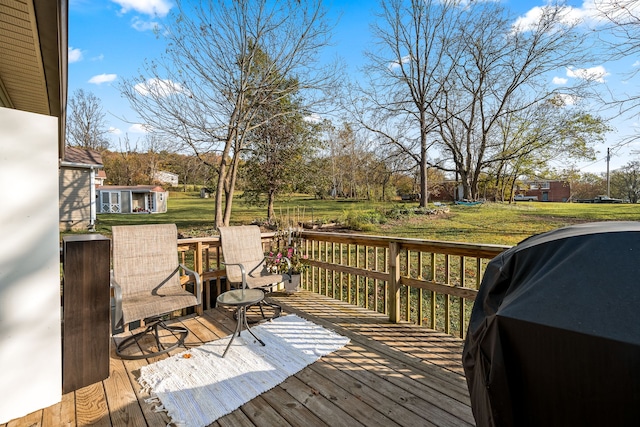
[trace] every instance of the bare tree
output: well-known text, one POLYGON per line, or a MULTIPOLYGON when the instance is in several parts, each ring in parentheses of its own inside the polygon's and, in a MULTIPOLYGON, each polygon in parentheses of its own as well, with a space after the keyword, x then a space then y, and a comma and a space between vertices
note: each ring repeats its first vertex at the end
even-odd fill
MULTIPOLYGON (((552 87, 548 82, 549 73, 586 61, 586 49, 578 44, 586 42, 576 34, 576 22, 567 21, 567 10, 558 4, 544 6, 536 23, 526 27, 511 20, 502 7, 495 3, 474 3, 469 9, 468 18, 461 29, 456 50, 458 63, 449 79, 449 84, 438 105, 446 106, 432 113, 438 122, 439 146, 453 164, 452 170, 458 174, 464 191, 463 198, 478 198, 478 185, 481 175, 487 168, 514 156, 514 145, 508 150, 504 149, 505 137, 521 150, 526 150, 531 140, 514 138, 517 134, 505 135, 504 123, 515 117, 523 118, 544 105, 554 105, 558 108, 546 108, 547 114, 565 115, 575 97, 568 96, 572 92, 578 91, 584 82, 572 87, 552 87)), ((530 122, 540 132, 540 124, 554 124, 559 121, 547 120, 541 123, 530 122)), ((521 133, 520 128, 513 129, 521 133)))
POLYGON ((359 90, 363 95, 352 101, 350 106, 360 124, 377 135, 386 144, 391 145, 414 161, 419 171, 420 179, 421 206, 426 206, 428 201, 428 186, 429 148, 434 144, 430 137, 437 127, 432 113, 440 107, 436 103, 457 60, 451 49, 459 31, 463 11, 458 1, 444 0, 392 0, 380 2, 381 11, 378 22, 372 28, 379 49, 367 53, 369 62, 365 70, 369 79, 367 88, 359 90))
POLYGON ((101 151, 105 150, 109 148, 109 142, 106 136, 109 131, 105 122, 105 115, 102 110, 101 101, 91 92, 86 92, 82 89, 78 89, 73 94, 68 103, 68 107, 66 133, 67 145, 76 147, 101 151))
POLYGON ((220 163, 210 164, 217 177, 215 221, 217 227, 229 222, 240 157, 248 134, 265 123, 258 114, 265 106, 296 94, 298 103, 295 110, 281 109, 278 114, 284 116, 294 114, 300 109, 311 113, 322 99, 322 91, 332 85, 335 74, 332 69, 319 64, 318 57, 321 49, 329 43, 330 29, 321 0, 296 1, 292 0, 239 0, 231 2, 210 0, 198 2, 179 1, 174 23, 166 28, 168 43, 166 54, 160 59, 145 63, 143 75, 125 81, 119 87, 134 109, 147 125, 179 142, 181 148, 189 148, 206 163, 206 154, 216 152, 220 163))
MULTIPOLYGON (((380 50, 369 54, 369 89, 361 91, 364 95, 352 96, 351 106, 359 123, 377 134, 382 141, 412 159, 419 169, 421 205, 427 204, 427 168, 434 167, 456 175, 462 185, 464 198, 474 199, 478 197, 478 186, 481 176, 513 156, 513 151, 504 150, 505 141, 515 141, 515 135, 504 135, 504 123, 511 120, 510 116, 523 117, 541 104, 563 101, 561 107, 569 109, 585 82, 569 87, 551 86, 548 82, 550 73, 586 61, 585 39, 576 34, 577 22, 568 21, 567 10, 560 4, 550 4, 540 9, 540 16, 534 25, 528 26, 514 20, 505 9, 496 2, 474 2, 430 0, 393 0, 382 4, 381 22, 374 29, 380 50)), ((561 108, 556 108, 557 114, 564 114, 561 108)), ((526 141, 520 139, 521 148, 526 141)))
MULTIPOLYGON (((605 23, 598 30, 606 50, 608 60, 618 60, 624 58, 635 58, 640 52, 640 3, 636 0, 594 0, 594 6, 605 23)), ((629 91, 621 94, 609 93, 604 95, 608 97, 604 101, 606 105, 614 107, 618 115, 633 116, 640 114, 640 94, 635 91, 629 91)), ((638 77, 639 69, 635 66, 632 71, 622 77, 627 81, 638 77)), ((619 145, 624 145, 637 140, 640 136, 636 134, 623 139, 619 145)))

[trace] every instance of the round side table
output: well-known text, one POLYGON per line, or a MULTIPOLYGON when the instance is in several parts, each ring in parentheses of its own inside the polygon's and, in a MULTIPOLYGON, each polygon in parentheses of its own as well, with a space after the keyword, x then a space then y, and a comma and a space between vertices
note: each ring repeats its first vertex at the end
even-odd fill
POLYGON ((243 325, 248 332, 263 346, 266 344, 261 340, 251 331, 247 321, 246 312, 246 307, 258 303, 264 299, 264 292, 260 289, 236 289, 225 292, 219 295, 216 300, 218 304, 230 306, 235 306, 237 311, 236 322, 236 328, 222 356, 223 358, 229 349, 236 335, 239 336, 243 325))

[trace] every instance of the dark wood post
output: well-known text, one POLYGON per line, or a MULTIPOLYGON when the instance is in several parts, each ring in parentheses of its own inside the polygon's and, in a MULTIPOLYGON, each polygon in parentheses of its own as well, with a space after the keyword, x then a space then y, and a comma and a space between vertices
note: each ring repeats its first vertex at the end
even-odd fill
POLYGON ((63 237, 63 353, 62 358, 63 394, 103 380, 109 376, 111 323, 110 318, 110 239, 98 234, 79 235, 63 237))

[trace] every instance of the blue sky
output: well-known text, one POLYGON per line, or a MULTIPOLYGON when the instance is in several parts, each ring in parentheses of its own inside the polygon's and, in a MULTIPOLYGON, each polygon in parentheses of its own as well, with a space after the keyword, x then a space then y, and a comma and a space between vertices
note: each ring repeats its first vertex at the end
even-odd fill
MULTIPOLYGON (((116 86, 119 80, 137 75, 145 59, 157 58, 164 51, 164 41, 151 30, 157 25, 161 27, 174 6, 172 0, 70 0, 69 21, 69 95, 79 88, 92 92, 101 100, 107 124, 111 129, 112 149, 119 149, 119 142, 126 134, 133 144, 144 137, 144 130, 131 110, 126 99, 122 98, 116 86)), ((330 13, 340 18, 333 37, 334 46, 329 54, 338 55, 344 59, 351 73, 355 73, 364 60, 362 53, 370 41, 369 23, 373 21, 378 0, 326 0, 330 13)), ((629 91, 638 87, 622 77, 622 73, 632 71, 637 65, 638 58, 629 58, 613 64, 590 64, 588 70, 577 63, 575 69, 560 72, 552 78, 561 83, 565 79, 579 78, 582 73, 598 74, 610 87, 629 91)), ((518 15, 522 25, 535 17, 546 0, 501 0, 504 4, 518 15)), ((607 146, 615 146, 624 135, 629 134, 637 126, 636 119, 619 119, 611 123, 619 131, 608 136, 607 146)), ((592 0, 574 0, 566 3, 572 7, 571 15, 589 20, 592 0)), ((600 172, 605 170, 606 145, 600 148, 599 162, 582 165, 584 171, 600 172)), ((629 162, 629 152, 633 147, 627 146, 612 157, 611 167, 615 168, 629 162)))

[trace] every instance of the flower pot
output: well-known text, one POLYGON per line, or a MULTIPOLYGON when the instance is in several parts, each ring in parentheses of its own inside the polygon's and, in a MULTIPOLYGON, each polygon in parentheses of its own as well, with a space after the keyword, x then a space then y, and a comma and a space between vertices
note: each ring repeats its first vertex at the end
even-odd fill
POLYGON ((284 283, 285 287, 285 291, 288 293, 294 293, 300 290, 301 276, 301 274, 292 274, 290 280, 286 280, 284 283))

